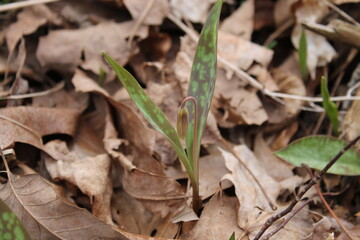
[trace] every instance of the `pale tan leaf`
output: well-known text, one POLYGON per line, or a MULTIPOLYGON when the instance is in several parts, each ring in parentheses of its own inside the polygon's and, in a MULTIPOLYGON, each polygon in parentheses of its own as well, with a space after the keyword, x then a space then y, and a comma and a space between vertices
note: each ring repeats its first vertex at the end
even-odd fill
POLYGON ((36 31, 40 27, 48 23, 57 24, 57 25, 61 23, 61 19, 45 5, 40 4, 34 6, 28 7, 23 9, 22 12, 17 15, 17 21, 9 26, 5 31, 5 35, 8 49, 12 51, 22 36, 28 35, 36 31))
MULTIPOLYGON (((144 24, 151 25, 160 25, 165 17, 168 15, 169 9, 169 4, 167 0, 155 0, 154 4, 149 12, 146 16, 142 23, 144 24)), ((124 3, 127 8, 134 19, 139 19, 145 9, 145 6, 151 1, 145 0, 124 0, 124 3)))
MULTIPOLYGON (((76 66, 80 65, 85 69, 99 74, 101 66, 104 70, 106 68, 101 55, 101 50, 112 54, 110 55, 122 65, 126 64, 133 50, 128 48, 126 40, 135 23, 132 21, 122 23, 105 22, 84 29, 70 30, 58 30, 50 32, 48 35, 40 38, 39 46, 37 50, 36 55, 42 67, 47 69, 51 68, 66 73, 75 70, 76 66), (81 59, 82 53, 84 56, 84 60, 81 59)), ((147 30, 143 25, 135 35, 144 38, 147 36, 147 30)))
POLYGON ((170 0, 170 5, 172 10, 175 15, 181 18, 187 19, 193 22, 205 22, 209 7, 215 1, 213 0, 195 0, 191 1, 183 0, 170 0))
POLYGON ((111 227, 93 216, 87 210, 72 206, 62 201, 56 193, 49 183, 36 174, 19 177, 3 185, 0 185, 0 198, 6 202, 17 215, 25 226, 30 235, 34 239, 82 239, 86 240, 91 239, 128 239, 111 228, 111 227))
POLYGON ((249 0, 245 2, 235 11, 227 18, 221 23, 220 28, 221 31, 233 34, 241 37, 247 40, 251 40, 251 35, 253 30, 254 24, 254 19, 255 9, 254 0, 249 0))

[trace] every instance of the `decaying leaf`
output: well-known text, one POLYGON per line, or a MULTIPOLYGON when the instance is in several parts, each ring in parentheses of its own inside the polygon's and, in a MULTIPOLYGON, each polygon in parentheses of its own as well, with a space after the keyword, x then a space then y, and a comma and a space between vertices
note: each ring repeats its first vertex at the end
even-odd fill
POLYGON ((209 0, 197 0, 189 2, 190 1, 184 0, 171 0, 170 3, 171 9, 174 14, 181 18, 187 19, 194 22, 204 22, 208 13, 209 6, 215 1, 209 0))
POLYGON ((110 226, 99 220, 86 210, 68 204, 62 201, 50 184, 45 181, 42 177, 36 174, 21 176, 14 180, 10 180, 5 184, 0 184, 0 198, 6 202, 16 214, 24 224, 30 235, 34 239, 89 239, 93 238, 116 239, 128 239, 120 233, 112 229, 110 226))

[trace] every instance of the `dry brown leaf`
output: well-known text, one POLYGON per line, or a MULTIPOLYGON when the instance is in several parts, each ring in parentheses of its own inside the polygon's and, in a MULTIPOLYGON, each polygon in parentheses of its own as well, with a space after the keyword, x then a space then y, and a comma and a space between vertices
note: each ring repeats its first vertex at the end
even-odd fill
POLYGON ((340 4, 349 3, 355 3, 360 2, 360 0, 331 0, 332 3, 340 5, 340 4))
MULTIPOLYGON (((36 55, 41 65, 46 69, 50 68, 58 71, 67 73, 75 70, 76 66, 80 65, 83 68, 98 74, 100 72, 100 68, 106 69, 106 68, 101 55, 101 51, 105 51, 122 65, 126 64, 132 53, 133 49, 128 48, 126 40, 135 24, 132 20, 125 23, 105 22, 84 29, 72 30, 58 30, 50 32, 48 35, 40 38, 39 46, 37 50, 36 55), (84 60, 81 59, 83 54, 84 60)), ((135 34, 141 38, 145 38, 147 35, 147 29, 143 25, 135 34)))
POLYGON ((28 7, 23 9, 22 12, 17 15, 17 21, 9 26, 5 31, 5 35, 8 49, 11 51, 13 50, 18 42, 23 36, 28 35, 33 33, 40 27, 48 23, 51 23, 57 25, 61 24, 61 19, 45 5, 39 4, 34 6, 28 7))
MULTIPOLYGON (((359 119, 360 109, 360 101, 354 101, 349 109, 346 114, 343 122, 341 128, 343 133, 345 133, 345 138, 350 141, 354 139, 356 137, 360 135, 359 119)), ((355 145, 358 150, 360 150, 360 144, 359 142, 355 145)), ((358 90, 356 95, 360 97, 360 90, 358 90)))
POLYGON ((239 207, 239 203, 236 197, 230 197, 216 193, 206 205, 201 215, 200 219, 193 229, 190 233, 184 235, 181 239, 192 240, 219 240, 221 239, 228 240, 234 231, 236 239, 240 239, 244 234, 243 230, 240 229, 237 223, 237 216, 236 212, 239 207))
POLYGON ((211 5, 214 1, 212 0, 195 0, 191 1, 183 0, 170 0, 170 4, 172 12, 178 17, 190 20, 190 21, 199 23, 200 22, 205 22, 208 12, 208 10, 211 5))
POLYGON ((251 37, 254 25, 254 19, 255 9, 254 0, 249 0, 245 2, 240 6, 240 7, 221 23, 220 28, 221 31, 233 34, 242 37, 242 38, 247 40, 251 40, 251 37))
POLYGON ((45 150, 51 156, 44 156, 45 164, 47 169, 51 176, 55 181, 60 180, 65 180, 79 187, 79 188, 84 194, 88 195, 91 200, 93 199, 93 214, 100 219, 110 224, 112 223, 110 211, 110 203, 112 192, 112 186, 110 176, 110 157, 106 154, 100 154, 93 156, 80 157, 75 151, 70 151, 66 145, 67 143, 56 140, 50 142, 45 145, 45 150))
POLYGON ((274 13, 274 18, 276 26, 279 26, 283 24, 288 20, 293 17, 293 15, 291 11, 291 8, 295 2, 299 1, 297 0, 279 0, 275 2, 274 13))
POLYGON ((219 151, 213 151, 209 156, 201 157, 199 161, 200 167, 199 166, 200 172, 200 195, 202 199, 206 199, 206 198, 210 197, 220 190, 221 186, 224 189, 230 186, 227 182, 220 184, 221 180, 225 174, 229 173, 229 172, 225 165, 224 160, 219 151))
POLYGON ((244 70, 248 70, 253 63, 255 62, 265 67, 269 64, 272 59, 273 55, 273 51, 260 45, 256 44, 244 39, 234 35, 225 32, 219 31, 218 42, 218 54, 235 65, 244 70))
MULTIPOLYGON (((235 187, 235 191, 240 203, 240 207, 238 213, 238 223, 241 229, 248 233, 250 238, 254 237, 256 233, 263 225, 268 218, 273 215, 282 210, 285 206, 278 206, 278 211, 272 211, 269 205, 265 199, 259 188, 247 171, 243 168, 238 160, 231 154, 221 149, 220 149, 225 159, 225 163, 231 174, 225 175, 223 179, 227 179, 233 183, 235 187)), ((294 177, 288 178, 280 182, 275 181, 268 173, 261 163, 245 145, 239 145, 234 148, 235 151, 257 178, 273 203, 274 203, 281 192, 285 190, 293 191, 294 187, 299 185, 302 181, 302 179, 298 177, 294 177)), ((291 222, 284 229, 274 236, 274 239, 298 239, 307 236, 312 230, 312 221, 305 209, 297 214, 291 222)), ((276 227, 278 223, 276 223, 269 229, 272 229, 276 227)))
POLYGON ((6 202, 20 219, 33 239, 94 239, 128 239, 114 229, 110 226, 99 220, 86 210, 68 204, 62 201, 49 183, 36 174, 33 175, 21 176, 14 180, 10 181, 6 184, 0 184, 0 198, 6 202))
POLYGON ((292 170, 294 167, 287 163, 282 160, 275 155, 274 155, 272 151, 266 143, 262 135, 263 134, 258 134, 255 139, 254 146, 254 153, 257 158, 258 159, 260 164, 264 167, 269 175, 274 179, 278 181, 282 181, 293 176, 294 176, 292 170))
POLYGON ((0 109, 0 131, 1 135, 0 142, 0 147, 3 149, 10 147, 16 142, 20 142, 29 144, 41 149, 43 148, 41 137, 46 135, 55 134, 67 134, 73 136, 76 130, 79 113, 76 111, 68 109, 41 108, 20 106, 21 107, 9 107, 0 109))
MULTIPOLYGON (((169 8, 169 4, 167 0, 155 0, 153 6, 149 12, 146 16, 142 23, 148 25, 160 25, 163 21, 163 20, 168 14, 170 9, 169 8)), ((145 0, 123 0, 124 3, 127 8, 134 19, 139 19, 141 15, 142 15, 146 5, 151 1, 145 0)))
POLYGON ((250 124, 260 125, 267 121, 268 117, 256 93, 256 90, 246 90, 243 85, 243 83, 238 77, 234 76, 230 79, 226 78, 223 70, 220 70, 218 74, 214 95, 214 100, 213 105, 216 110, 215 114, 218 124, 223 127, 232 127, 239 124, 245 124, 252 125, 250 124))
POLYGON ((115 193, 112 199, 112 214, 115 221, 121 226, 123 230, 132 233, 145 235, 147 236, 167 238, 174 238, 178 230, 178 225, 169 222, 167 218, 163 219, 147 210, 141 202, 130 196, 124 192, 115 193))

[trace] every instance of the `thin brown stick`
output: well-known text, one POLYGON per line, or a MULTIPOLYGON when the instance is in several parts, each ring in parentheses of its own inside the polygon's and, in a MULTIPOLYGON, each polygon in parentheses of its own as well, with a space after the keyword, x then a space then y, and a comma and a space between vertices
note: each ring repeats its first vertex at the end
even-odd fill
POLYGON ((267 46, 274 40, 278 37, 289 28, 294 24, 294 19, 292 18, 290 18, 279 26, 266 40, 263 44, 263 46, 267 46))
POLYGON ((128 45, 129 49, 131 47, 133 39, 136 33, 145 19, 149 13, 156 0, 149 0, 144 10, 141 14, 139 18, 136 22, 134 27, 132 29, 129 36, 128 45))
MULTIPOLYGON (((347 229, 342 223, 336 215, 332 210, 331 208, 324 197, 322 193, 318 184, 315 184, 315 188, 317 192, 318 195, 322 201, 329 212, 339 225, 345 233, 349 238, 349 239, 354 240, 354 239, 351 235, 347 229)), ((309 174, 312 179, 314 176, 312 171, 310 168, 310 167, 303 163, 302 165, 309 174)))
POLYGON ((351 147, 360 140, 360 135, 354 139, 347 144, 326 166, 316 175, 315 175, 311 180, 305 187, 295 198, 293 202, 285 209, 279 213, 269 218, 265 223, 261 229, 257 234, 254 239, 255 240, 259 240, 260 238, 265 232, 273 223, 293 210, 293 209, 296 205, 310 188, 317 183, 335 162, 351 147))
POLYGON ((313 197, 312 197, 307 200, 298 208, 289 215, 287 219, 283 222, 275 229, 263 237, 261 240, 267 240, 274 235, 283 228, 284 228, 287 223, 301 210, 312 201, 313 201, 313 197))
POLYGON ((48 95, 55 92, 60 90, 64 87, 65 83, 66 82, 60 82, 52 88, 44 91, 32 93, 16 95, 12 95, 1 97, 0 96, 0 100, 15 100, 29 98, 38 97, 48 95))
POLYGON ((245 169, 251 176, 260 189, 269 205, 274 212, 277 208, 278 207, 274 204, 272 202, 265 190, 262 186, 258 179, 256 177, 243 161, 238 156, 237 154, 227 142, 224 138, 219 139, 221 140, 221 141, 224 145, 234 156, 241 164, 245 169))
POLYGON ((34 5, 40 4, 44 4, 54 2, 60 1, 58 0, 27 0, 29 1, 24 1, 11 3, 2 5, 0 7, 0 12, 3 12, 20 8, 22 8, 34 5))

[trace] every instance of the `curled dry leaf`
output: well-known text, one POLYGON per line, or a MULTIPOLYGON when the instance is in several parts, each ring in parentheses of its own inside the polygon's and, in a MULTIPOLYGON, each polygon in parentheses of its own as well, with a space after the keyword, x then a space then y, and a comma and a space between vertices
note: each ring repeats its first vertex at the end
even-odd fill
POLYGON ((239 206, 239 200, 235 197, 229 197, 225 195, 218 193, 214 195, 206 205, 201 215, 200 219, 191 232, 181 237, 181 239, 190 240, 211 240, 226 239, 230 239, 231 234, 234 232, 237 239, 241 239, 245 235, 243 230, 241 230, 237 223, 238 222, 236 213, 239 206))
MULTIPOLYGON (((359 117, 360 113, 360 101, 354 101, 349 109, 346 114, 343 122, 342 123, 342 130, 345 134, 345 138, 350 141, 351 140, 360 135, 359 117)), ((358 142, 355 146, 359 151, 360 149, 360 143, 358 142)), ((360 97, 360 90, 358 90, 356 95, 360 97)))
MULTIPOLYGON (((227 179, 233 183, 235 187, 235 192, 240 203, 240 207, 238 211, 238 223, 241 229, 248 233, 250 238, 255 236, 256 233, 270 216, 282 210, 285 206, 278 206, 278 211, 272 211, 264 196, 259 189, 252 178, 248 173, 241 165, 239 161, 231 154, 221 149, 220 149, 225 159, 226 166, 232 173, 225 175, 223 179, 227 179)), ((234 150, 243 161, 253 172, 267 193, 272 202, 275 202, 280 193, 285 190, 293 191, 294 186, 298 186, 303 180, 298 177, 291 177, 279 182, 275 181, 267 172, 261 163, 245 145, 239 145, 234 148, 234 150)), ((305 237, 312 231, 312 221, 307 211, 302 211, 289 222, 285 229, 284 229, 274 236, 274 239, 297 239, 305 237)), ((276 223, 269 229, 274 229, 278 223, 276 223)))
MULTIPOLYGON (((168 15, 169 11, 169 4, 167 0, 155 0, 154 5, 146 16, 142 23, 144 24, 151 25, 160 25, 165 17, 168 15)), ((134 19, 138 20, 141 16, 142 15, 146 5, 151 1, 145 0, 123 0, 126 7, 129 11, 133 18, 134 19)))
MULTIPOLYGON (((32 174, 33 175, 20 176, 14 180, 10 180, 5 184, 0 184, 0 198, 6 202, 20 219, 33 239, 92 239, 99 238, 104 239, 124 240, 128 239, 120 233, 114 230, 110 226, 99 220, 86 210, 68 204, 62 201, 50 184, 43 179, 40 175, 32 174)), ((15 178, 10 172, 9 174, 11 179, 15 178)))
POLYGON ((93 199, 93 214, 102 220, 110 224, 112 223, 110 211, 110 202, 112 191, 112 186, 110 176, 110 157, 106 154, 99 154, 95 156, 91 156, 80 158, 77 152, 68 150, 65 142, 56 140, 50 142, 45 145, 45 150, 51 156, 44 156, 45 165, 53 180, 65 180, 79 187, 79 188, 84 194, 88 195, 91 200, 93 199))
MULTIPOLYGON (((58 30, 50 32, 48 35, 40 38, 39 46, 37 50, 36 55, 41 65, 46 69, 50 68, 58 71, 67 73, 73 71, 79 65, 85 69, 93 72, 99 74, 101 68, 105 69, 105 65, 102 60, 101 51, 111 52, 113 57, 122 65, 126 64, 133 50, 128 48, 126 40, 135 23, 133 21, 123 22, 124 23, 105 22, 84 29, 72 30, 58 30), (84 60, 81 59, 83 55, 84 60)), ((147 27, 141 26, 137 32, 136 35, 144 39, 147 35, 147 27)))
POLYGON ((23 9, 22 12, 17 15, 17 21, 9 26, 5 31, 6 42, 9 50, 12 51, 15 47, 18 42, 23 36, 28 35, 33 33, 40 27, 48 23, 51 23, 57 25, 61 24, 61 18, 58 17, 56 13, 52 12, 46 5, 39 4, 34 6, 28 7, 23 9))
POLYGON ((247 40, 251 40, 251 35, 253 30, 254 24, 255 5, 254 0, 249 0, 245 2, 235 11, 221 23, 220 28, 221 31, 233 34, 242 37, 242 38, 247 40))
POLYGON ((21 106, 19 107, 9 107, 0 109, 0 132, 1 136, 0 141, 0 147, 3 149, 10 147, 16 142, 20 142, 29 144, 41 149, 43 148, 41 137, 46 135, 55 134, 67 134, 73 136, 77 126, 77 122, 79 114, 77 110, 66 109, 42 108, 21 106))

